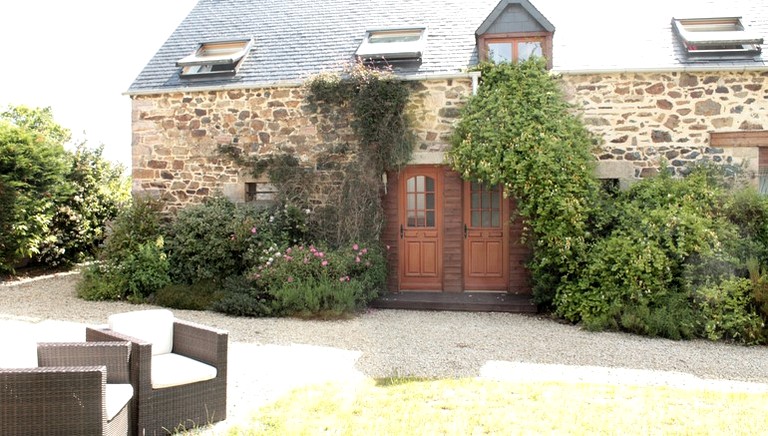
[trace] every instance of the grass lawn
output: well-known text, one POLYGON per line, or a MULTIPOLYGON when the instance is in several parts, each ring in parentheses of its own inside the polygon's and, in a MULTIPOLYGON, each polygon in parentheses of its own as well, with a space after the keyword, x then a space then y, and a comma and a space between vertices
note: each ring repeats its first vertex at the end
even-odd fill
POLYGON ((768 427, 768 393, 735 393, 679 388, 556 382, 520 383, 470 379, 419 380, 385 379, 357 384, 325 384, 298 389, 271 405, 263 407, 246 426, 230 427, 228 435, 424 435, 549 434, 766 434, 768 427))

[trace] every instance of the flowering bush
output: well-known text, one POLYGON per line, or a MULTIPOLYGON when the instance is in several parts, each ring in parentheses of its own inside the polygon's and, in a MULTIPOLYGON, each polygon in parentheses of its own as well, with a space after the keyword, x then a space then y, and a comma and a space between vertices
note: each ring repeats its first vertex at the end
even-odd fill
POLYGON ((259 287, 275 298, 275 302, 284 313, 295 315, 311 315, 334 316, 353 311, 363 306, 375 298, 384 283, 386 272, 384 257, 380 247, 352 244, 351 246, 330 250, 314 245, 299 245, 290 247, 282 252, 276 251, 260 265, 252 271, 252 277, 259 287))
POLYGON ((298 243, 302 243, 306 232, 306 213, 298 208, 287 206, 269 209, 259 209, 249 206, 237 205, 222 197, 214 197, 202 204, 189 207, 181 211, 169 227, 168 250, 172 276, 178 283, 192 283, 202 280, 220 279, 227 276, 243 274, 255 265, 261 264, 270 252, 298 243))

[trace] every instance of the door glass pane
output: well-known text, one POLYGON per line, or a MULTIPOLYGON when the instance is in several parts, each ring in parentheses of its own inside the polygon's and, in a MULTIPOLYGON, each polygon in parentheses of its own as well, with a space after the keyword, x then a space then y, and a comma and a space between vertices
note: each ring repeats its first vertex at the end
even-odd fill
POLYGON ((482 227, 490 227, 491 225, 491 213, 487 210, 482 212, 482 227))
POLYGON ((471 226, 474 227, 480 227, 481 221, 481 212, 477 210, 473 210, 471 213, 471 226))
POLYGON ((407 225, 411 227, 435 226, 435 179, 424 176, 416 176, 406 180, 406 207, 407 225))
POLYGON ((542 56, 542 49, 541 42, 535 41, 531 41, 527 42, 519 42, 517 47, 518 49, 518 61, 522 61, 527 59, 533 56, 542 56))
POLYGON ((500 227, 500 211, 498 210, 494 210, 493 212, 492 210, 491 222, 491 226, 494 227, 500 227))
POLYGON ((474 209, 479 209, 480 207, 480 196, 478 192, 474 191, 473 191, 471 195, 471 208, 474 209))
POLYGON ((495 63, 508 62, 512 61, 512 44, 509 42, 503 42, 499 43, 488 43, 488 59, 495 63))
POLYGON ((499 209, 500 205, 500 201, 501 193, 499 190, 495 189, 492 193, 491 204, 491 208, 494 209, 499 209))
POLYGON ((407 222, 407 226, 410 227, 416 227, 416 218, 415 211, 408 211, 407 222))
POLYGON ((425 177, 423 176, 417 176, 416 179, 416 191, 421 192, 423 192, 425 187, 425 177))
POLYGON ((487 191, 483 191, 482 194, 482 207, 483 209, 487 209, 491 207, 490 200, 490 193, 487 191))

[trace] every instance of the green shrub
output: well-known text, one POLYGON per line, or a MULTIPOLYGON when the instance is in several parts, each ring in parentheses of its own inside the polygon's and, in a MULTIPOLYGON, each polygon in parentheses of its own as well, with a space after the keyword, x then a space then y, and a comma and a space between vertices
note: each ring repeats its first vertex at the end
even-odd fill
POLYGON ((78 288, 78 294, 81 298, 89 300, 102 300, 106 299, 119 300, 125 299, 137 303, 143 302, 146 298, 170 283, 168 260, 163 250, 163 237, 158 237, 156 241, 145 242, 124 253, 119 259, 105 259, 98 263, 88 267, 78 288))
POLYGON ((675 340, 695 338, 698 334, 697 325, 697 315, 688 297, 681 293, 665 295, 655 305, 625 305, 617 321, 623 330, 634 333, 656 337, 663 337, 675 340))
POLYGON ((270 250, 282 249, 295 243, 303 243, 306 232, 306 213, 298 208, 288 206, 268 209, 260 209, 245 205, 236 205, 224 197, 216 196, 208 199, 202 204, 188 207, 180 211, 176 218, 168 227, 167 247, 173 280, 178 283, 191 283, 240 275, 263 260, 270 250))
POLYGON ((89 300, 116 299, 130 299, 137 302, 169 283, 169 264, 163 248, 163 238, 161 234, 159 209, 161 205, 155 200, 147 198, 137 198, 131 206, 121 211, 113 223, 111 231, 99 256, 99 262, 86 268, 81 282, 78 288, 78 294, 81 298, 89 300))
POLYGON ((136 250, 128 254, 117 268, 124 277, 127 285, 128 299, 138 303, 170 283, 169 270, 169 265, 166 254, 163 250, 163 240, 161 236, 154 242, 147 242, 138 246, 136 250))
POLYGON ((273 298, 256 285, 256 281, 244 276, 232 276, 225 279, 223 283, 223 295, 213 306, 213 310, 231 315, 240 316, 261 317, 266 316, 279 315, 273 298))
POLYGON ((694 295, 695 301, 700 314, 704 336, 711 340, 717 340, 726 339, 747 344, 765 343, 765 324, 756 312, 752 303, 752 284, 749 279, 739 278, 732 278, 714 285, 704 286, 697 289, 694 295))
POLYGON ((671 263, 664 250, 654 240, 637 231, 625 234, 618 232, 608 238, 601 240, 592 248, 586 268, 576 281, 559 294, 556 300, 557 313, 567 319, 575 322, 582 320, 593 329, 609 328, 616 323, 611 317, 620 314, 623 306, 642 307, 653 305, 668 292, 673 280, 671 263))
POLYGON ((163 287, 157 290, 154 296, 153 302, 160 306, 177 309, 192 310, 208 310, 213 308, 224 295, 221 285, 214 281, 206 281, 204 282, 198 282, 190 285, 184 284, 171 284, 163 287))
POLYGON ((100 263, 96 262, 85 267, 82 271, 82 280, 77 284, 76 291, 78 297, 85 300, 95 301, 108 300, 119 300, 125 298, 126 294, 127 285, 125 281, 126 277, 117 270, 115 263, 100 263))
POLYGON ((130 206, 121 210, 107 231, 107 238, 100 254, 100 259, 119 263, 123 258, 136 251, 140 245, 156 241, 158 237, 162 236, 161 217, 162 204, 157 200, 147 197, 136 197, 130 206))

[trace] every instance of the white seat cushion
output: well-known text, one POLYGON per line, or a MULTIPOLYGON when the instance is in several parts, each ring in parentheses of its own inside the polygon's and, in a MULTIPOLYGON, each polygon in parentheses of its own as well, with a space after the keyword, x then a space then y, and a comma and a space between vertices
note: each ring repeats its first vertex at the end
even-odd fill
POLYGON ((143 341, 152 343, 152 354, 155 355, 171 353, 173 344, 173 327, 174 317, 171 311, 166 309, 155 309, 114 314, 108 317, 109 328, 117 332, 134 337, 143 341))
POLYGON ((130 400, 133 396, 133 387, 129 384, 106 384, 106 406, 107 420, 110 421, 115 417, 130 400))
POLYGON ((169 354, 155 355, 152 357, 151 370, 151 379, 153 389, 157 389, 181 385, 213 379, 217 376, 217 369, 214 367, 190 358, 176 354, 168 353, 169 354))

